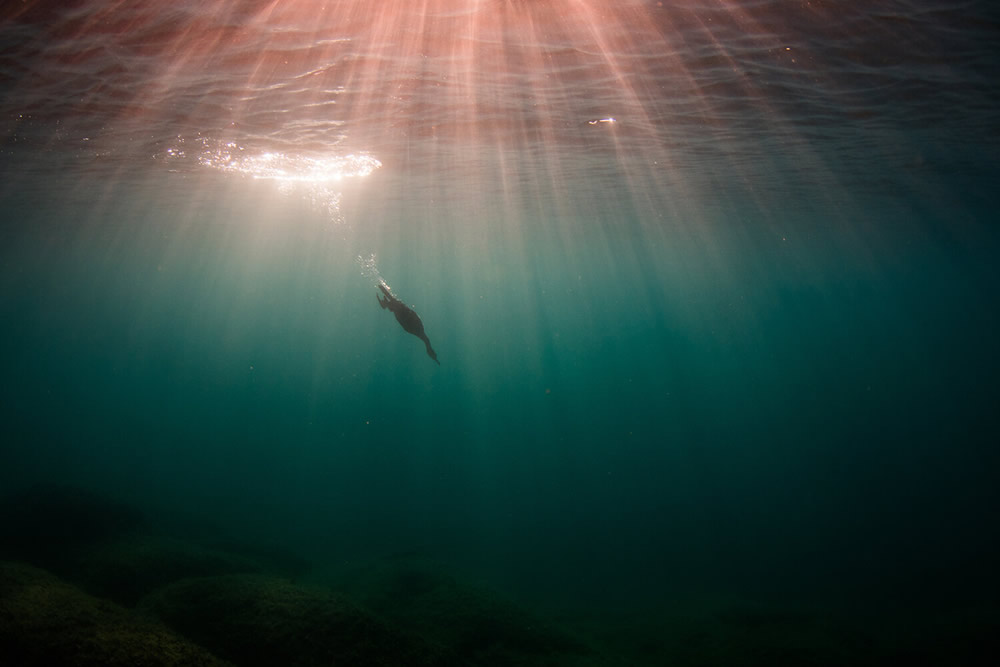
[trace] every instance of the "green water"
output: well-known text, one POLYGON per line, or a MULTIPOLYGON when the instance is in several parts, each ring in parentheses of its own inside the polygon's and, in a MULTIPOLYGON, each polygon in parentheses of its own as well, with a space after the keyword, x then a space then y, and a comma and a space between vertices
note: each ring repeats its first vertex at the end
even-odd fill
POLYGON ((1000 324, 1000 133, 996 10, 986 4, 935 1, 878 3, 535 0, 388 2, 124 2, 23 0, 0 5, 0 667, 176 665, 521 667, 993 665, 1000 650, 998 351, 1000 324), (420 316, 440 367, 377 301, 380 278, 420 316))
POLYGON ((139 504, 182 508, 302 549, 350 558, 413 551, 556 595, 576 595, 581 577, 597 578, 600 594, 620 602, 700 587, 908 586, 928 568, 954 566, 994 540, 977 515, 979 503, 991 500, 996 311, 992 305, 995 270, 974 244, 977 227, 945 233, 934 218, 897 220, 865 214, 763 223, 734 214, 697 221, 704 239, 691 238, 690 221, 646 221, 623 211, 614 219, 543 220, 526 210, 493 211, 473 223, 442 202, 437 219, 353 208, 349 223, 335 225, 299 203, 249 182, 225 189, 218 201, 165 204, 177 191, 146 198, 119 193, 82 219, 51 207, 8 233, 3 267, 5 484, 56 480, 102 489, 139 504), (356 260, 374 252, 380 273, 421 316, 442 364, 439 368, 375 301, 376 290, 356 260), (914 548, 930 530, 945 536, 914 548))

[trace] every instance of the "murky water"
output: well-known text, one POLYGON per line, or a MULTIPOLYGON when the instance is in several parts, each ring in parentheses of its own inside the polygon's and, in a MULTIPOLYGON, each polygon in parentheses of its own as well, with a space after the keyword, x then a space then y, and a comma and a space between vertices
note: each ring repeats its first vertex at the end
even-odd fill
MULTIPOLYGON (((185 544, 206 548, 204 533, 275 546, 307 562, 293 580, 336 591, 456 653, 459 664, 763 664, 860 664, 965 646, 971 662, 996 626, 997 491, 998 159, 997 15, 982 3, 886 2, 870 7, 781 2, 337 2, 81 2, 22 2, 0 9, 0 413, 3 419, 0 480, 5 497, 44 484, 70 484, 143 511, 160 535, 168 523, 185 544), (522 611, 563 624, 573 641, 511 635, 495 616, 473 640, 440 635, 416 622, 433 608, 460 615, 468 596, 412 569, 498 591, 522 611), (375 301, 380 280, 419 314, 441 366, 375 301), (892 641, 866 614, 890 620, 892 641), (937 645, 925 627, 945 628, 937 645)), ((23 529, 7 541, 10 560, 27 560, 92 593, 153 608, 169 623, 169 576, 123 596, 85 567, 45 559, 23 529)), ((174 624, 177 631, 233 663, 256 664, 236 649, 174 624)), ((32 504, 15 494, 7 509, 32 524, 32 504)))

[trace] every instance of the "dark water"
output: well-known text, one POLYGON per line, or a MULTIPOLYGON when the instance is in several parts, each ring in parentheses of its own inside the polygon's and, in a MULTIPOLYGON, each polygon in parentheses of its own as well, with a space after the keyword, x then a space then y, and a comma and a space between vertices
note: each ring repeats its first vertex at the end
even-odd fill
MULTIPOLYGON (((294 581, 328 586, 373 606, 364 577, 336 578, 345 566, 395 576, 414 564, 514 599, 519 610, 558 621, 588 649, 539 659, 508 636, 505 650, 466 649, 469 664, 833 664, 926 659, 928 664, 971 664, 987 653, 998 622, 998 411, 1000 92, 997 79, 1000 18, 988 2, 591 2, 587 0, 443 2, 28 2, 6 2, 0 13, 0 487, 22 525, 55 520, 19 495, 43 485, 71 485, 172 524, 190 544, 203 529, 305 560, 294 581), (421 316, 441 366, 375 302, 379 275, 421 316)), ((28 560, 88 589, 33 550, 18 550, 24 531, 7 538, 11 560, 28 560)), ((240 664, 239 656, 197 635, 195 641, 240 664)), ((422 587, 397 590, 404 607, 422 587)), ((477 641, 493 647, 488 621, 477 641)))

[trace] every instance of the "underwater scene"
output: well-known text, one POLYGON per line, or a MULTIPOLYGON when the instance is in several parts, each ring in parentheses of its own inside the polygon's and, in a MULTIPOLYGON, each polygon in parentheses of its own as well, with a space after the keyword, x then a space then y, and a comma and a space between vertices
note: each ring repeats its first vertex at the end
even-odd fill
POLYGON ((993 665, 1000 654, 1000 60, 1000 9, 979 1, 577 0, 4 0, 0 11, 0 667, 71 665, 389 666, 526 667, 993 665))

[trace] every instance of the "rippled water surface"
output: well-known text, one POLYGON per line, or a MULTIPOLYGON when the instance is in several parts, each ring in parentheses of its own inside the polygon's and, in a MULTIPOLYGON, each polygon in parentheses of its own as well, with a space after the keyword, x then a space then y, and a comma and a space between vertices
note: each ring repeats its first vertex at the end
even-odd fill
MULTIPOLYGON (((431 635, 466 664, 874 664, 930 656, 928 664, 977 664, 997 626, 997 374, 1000 124, 1000 16, 990 3, 934 0, 868 2, 503 0, 162 2, 17 0, 0 5, 0 480, 4 498, 42 484, 72 485, 184 525, 280 546, 312 564, 299 580, 338 588, 377 610, 382 588, 336 578, 348 564, 381 573, 415 565, 498 591, 530 613, 556 620, 579 642, 538 646, 485 622, 473 641, 431 635), (417 311, 441 365, 376 302, 380 283, 417 311)), ((406 575, 387 608, 422 609, 429 581, 406 575)), ((464 618, 459 595, 434 607, 464 618)), ((244 661, 201 635, 196 641, 239 664, 244 661)), ((92 592, 73 572, 31 559, 92 592)))

